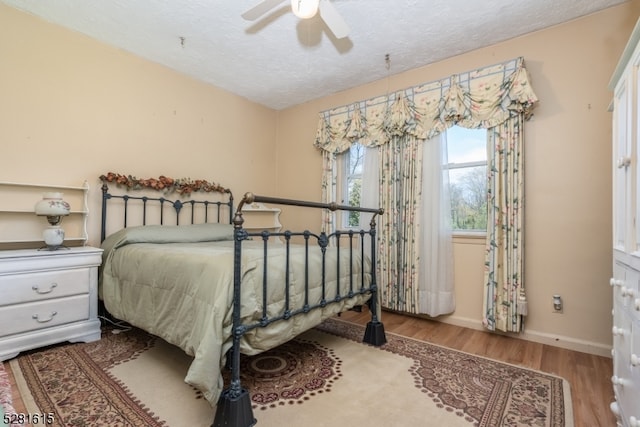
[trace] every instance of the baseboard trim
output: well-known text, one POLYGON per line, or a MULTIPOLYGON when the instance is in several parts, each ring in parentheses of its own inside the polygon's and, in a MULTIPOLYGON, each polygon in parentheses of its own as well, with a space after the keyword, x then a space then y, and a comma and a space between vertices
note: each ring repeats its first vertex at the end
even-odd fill
MULTIPOLYGON (((611 358, 611 354, 612 346, 555 334, 550 334, 538 331, 525 329, 525 331, 519 334, 504 334, 516 338, 566 349, 611 358)), ((479 320, 455 316, 443 316, 435 320, 457 326, 486 331, 479 320)))

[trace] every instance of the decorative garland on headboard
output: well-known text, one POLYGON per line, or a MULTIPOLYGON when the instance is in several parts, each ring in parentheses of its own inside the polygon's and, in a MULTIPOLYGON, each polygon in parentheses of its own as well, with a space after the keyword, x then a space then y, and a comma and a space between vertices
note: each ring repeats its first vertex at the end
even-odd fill
POLYGON ((193 180, 189 178, 183 178, 175 179, 162 175, 157 178, 152 178, 140 179, 133 176, 110 172, 105 175, 102 175, 98 178, 104 183, 115 183, 118 187, 123 186, 130 190, 150 189, 167 193, 177 192, 182 195, 188 195, 194 192, 209 192, 230 193, 230 190, 225 188, 218 184, 209 182, 201 179, 193 180))

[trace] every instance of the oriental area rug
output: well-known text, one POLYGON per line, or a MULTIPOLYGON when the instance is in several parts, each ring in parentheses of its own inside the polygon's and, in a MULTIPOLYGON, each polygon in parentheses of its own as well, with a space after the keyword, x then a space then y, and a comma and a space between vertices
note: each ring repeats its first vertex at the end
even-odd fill
POLYGON ((0 426, 5 425, 9 423, 11 415, 17 413, 13 407, 12 403, 11 384, 10 379, 6 371, 2 362, 0 362, 0 426), (6 414, 8 418, 4 418, 6 414))
MULTIPOLYGON (((277 348, 256 356, 242 358, 242 385, 250 391, 256 426, 368 426, 372 427, 439 426, 573 426, 569 385, 561 378, 403 337, 387 332, 387 343, 379 348, 361 343, 364 327, 330 318, 320 326, 277 348)), ((186 427, 211 425, 215 411, 198 391, 183 382, 191 359, 179 349, 134 328, 116 335, 105 329, 102 340, 92 343, 58 345, 43 350, 26 353, 10 362, 23 400, 29 413, 51 413, 58 426, 116 426, 186 427)))

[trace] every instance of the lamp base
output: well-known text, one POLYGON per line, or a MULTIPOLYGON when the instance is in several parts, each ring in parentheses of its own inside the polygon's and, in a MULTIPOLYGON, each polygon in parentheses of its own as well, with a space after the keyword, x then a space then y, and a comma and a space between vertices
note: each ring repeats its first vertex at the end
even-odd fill
POLYGON ((61 227, 56 225, 52 225, 43 231, 43 237, 44 241, 48 248, 53 248, 49 250, 54 250, 59 247, 63 246, 65 235, 64 231, 61 227))
POLYGON ((70 248, 64 245, 59 245, 57 246, 44 246, 38 249, 38 251, 56 251, 62 249, 70 250, 70 248))

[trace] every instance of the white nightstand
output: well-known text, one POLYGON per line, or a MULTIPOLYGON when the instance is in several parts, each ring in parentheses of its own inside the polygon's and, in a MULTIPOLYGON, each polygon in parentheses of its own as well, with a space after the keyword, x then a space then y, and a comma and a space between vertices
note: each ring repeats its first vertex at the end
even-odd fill
POLYGON ((65 341, 78 342, 87 342, 100 340, 100 322, 97 316, 97 284, 98 268, 102 260, 102 249, 84 246, 53 251, 28 249, 24 250, 8 250, 0 251, 0 361, 14 357, 22 351, 65 341))

